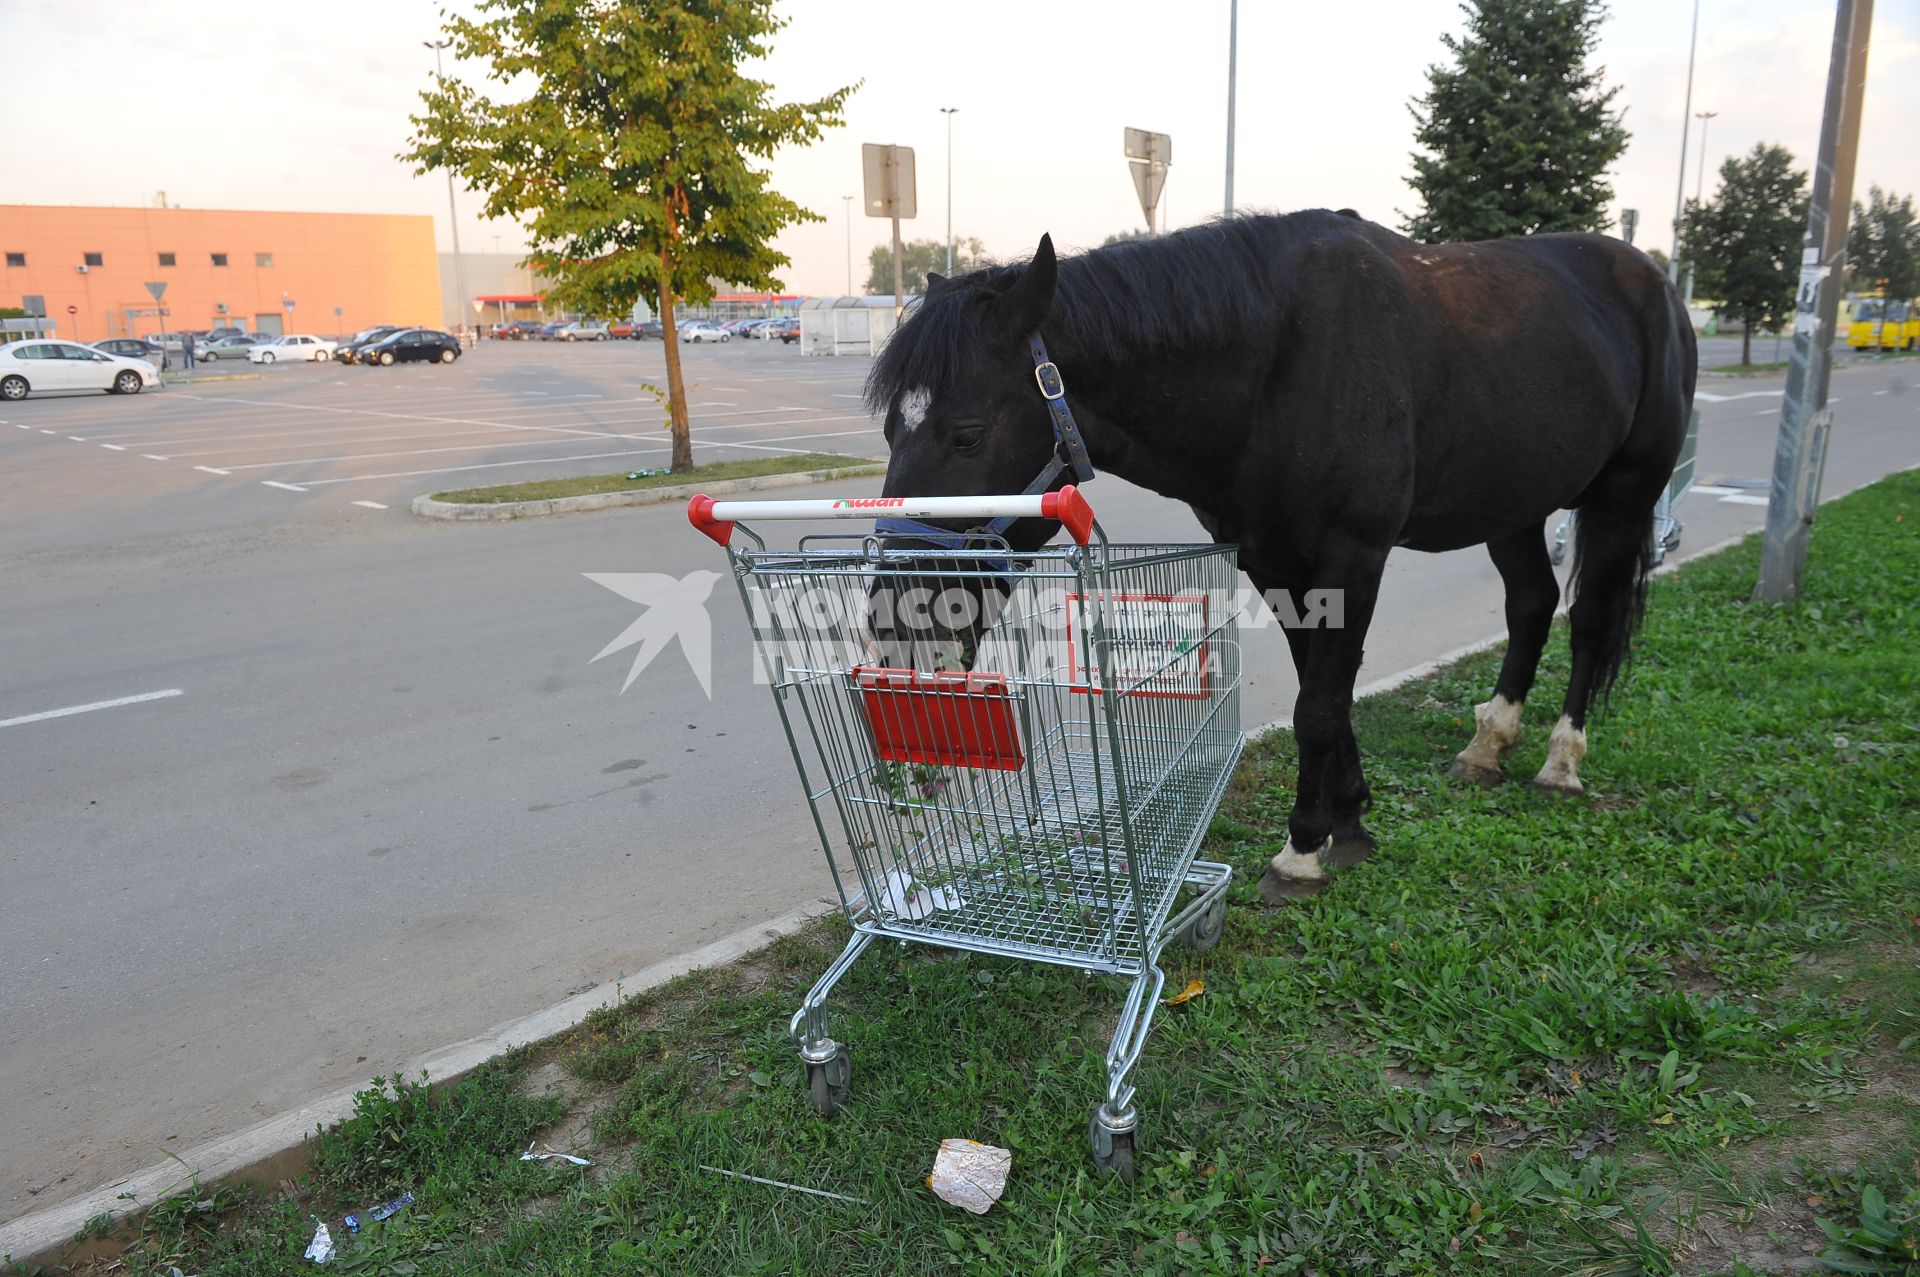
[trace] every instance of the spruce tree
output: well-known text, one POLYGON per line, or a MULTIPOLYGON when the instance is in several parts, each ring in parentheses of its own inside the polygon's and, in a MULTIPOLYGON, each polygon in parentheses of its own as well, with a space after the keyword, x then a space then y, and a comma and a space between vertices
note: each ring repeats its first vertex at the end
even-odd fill
POLYGON ((1613 193, 1605 171, 1624 150, 1629 136, 1612 104, 1619 87, 1602 88, 1602 71, 1586 66, 1605 9, 1599 0, 1469 0, 1461 6, 1468 18, 1466 33, 1441 37, 1453 64, 1428 68, 1428 93, 1409 104, 1418 125, 1412 184, 1425 206, 1403 222, 1409 235, 1427 242, 1478 240, 1550 231, 1604 230, 1613 193))
POLYGON ((1793 169, 1793 157, 1783 146, 1758 144, 1746 157, 1729 157, 1719 170, 1720 187, 1706 204, 1688 200, 1683 225, 1683 257, 1695 264, 1697 294, 1715 299, 1714 314, 1743 323, 1743 364, 1750 363, 1753 331, 1777 329, 1794 313, 1802 248, 1808 217, 1807 173, 1793 169))

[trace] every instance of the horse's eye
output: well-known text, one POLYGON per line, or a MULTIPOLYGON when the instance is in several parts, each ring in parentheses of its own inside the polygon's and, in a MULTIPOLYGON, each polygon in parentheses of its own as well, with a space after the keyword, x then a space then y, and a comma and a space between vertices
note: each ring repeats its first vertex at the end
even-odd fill
POLYGON ((977 448, 984 438, 985 431, 984 427, 975 426, 961 428, 955 431, 952 441, 952 446, 955 451, 969 451, 977 448))

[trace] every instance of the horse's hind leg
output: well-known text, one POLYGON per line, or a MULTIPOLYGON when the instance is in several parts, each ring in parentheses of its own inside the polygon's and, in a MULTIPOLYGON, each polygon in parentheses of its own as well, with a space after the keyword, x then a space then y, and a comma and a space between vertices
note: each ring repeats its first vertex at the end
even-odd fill
POLYGON ((1476 732, 1470 744, 1457 755, 1449 774, 1454 778, 1492 786, 1502 780, 1501 759, 1520 743, 1522 708, 1534 681, 1540 656, 1548 639, 1560 592, 1546 545, 1543 529, 1535 526, 1488 543, 1488 550, 1505 586, 1508 645, 1491 701, 1475 706, 1476 732))
POLYGON ((1577 769, 1586 752, 1585 720, 1594 701, 1605 695, 1625 665, 1632 636, 1644 610, 1647 578, 1652 566, 1652 509, 1663 475, 1644 480, 1622 475, 1614 482, 1600 485, 1595 495, 1581 506, 1572 589, 1575 600, 1570 608, 1572 667, 1563 713, 1550 736, 1548 759, 1532 782, 1538 789, 1575 795, 1585 791, 1577 769))

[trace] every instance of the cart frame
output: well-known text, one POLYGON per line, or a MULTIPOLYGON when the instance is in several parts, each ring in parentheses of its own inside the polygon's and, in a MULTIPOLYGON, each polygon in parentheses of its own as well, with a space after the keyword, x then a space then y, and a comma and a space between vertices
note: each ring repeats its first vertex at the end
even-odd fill
POLYGON ((816 1109, 830 1117, 850 1094, 851 1052, 831 1035, 826 1003, 833 989, 877 938, 1057 964, 1130 981, 1116 1029, 1105 1054, 1106 1089, 1087 1126, 1091 1152, 1101 1169, 1131 1179, 1138 1119, 1132 1073, 1142 1056, 1165 983, 1159 955, 1171 940, 1209 949, 1222 937, 1231 867, 1194 858, 1241 753, 1236 547, 1111 544, 1078 490, 1003 497, 690 502, 690 521, 726 549, 822 848, 853 934, 790 1019, 816 1109), (773 550, 744 520, 874 518, 878 514, 919 519, 1055 518, 1069 529, 1072 543, 1014 552, 997 534, 957 534, 951 547, 894 548, 897 539, 873 533, 804 536, 796 549, 773 550), (981 610, 966 660, 941 664, 938 644, 889 648, 876 616, 917 589, 929 589, 928 611, 959 601, 981 610))

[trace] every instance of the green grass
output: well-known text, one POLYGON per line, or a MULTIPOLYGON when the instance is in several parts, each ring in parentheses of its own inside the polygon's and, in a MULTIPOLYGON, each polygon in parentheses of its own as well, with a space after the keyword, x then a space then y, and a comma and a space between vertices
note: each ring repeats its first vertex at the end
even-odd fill
POLYGON ((625 473, 534 481, 517 484, 433 493, 434 501, 463 504, 493 504, 637 490, 817 470, 836 470, 876 464, 872 459, 833 454, 809 453, 778 457, 726 461, 695 466, 691 471, 647 474, 633 480, 625 473))
MULTIPOLYGON (((1314 898, 1270 908, 1254 885, 1285 834, 1295 748, 1285 732, 1252 746, 1204 849, 1238 870, 1225 939, 1212 953, 1167 950, 1169 989, 1201 977, 1205 993, 1162 1013, 1140 1066, 1141 1174, 1130 1188, 1094 1175, 1083 1135, 1122 989, 1057 968, 875 945, 836 990, 834 1032, 853 1049, 852 1099, 832 1122, 811 1115, 785 1022, 847 934, 838 919, 594 1015, 579 1029, 434 1094, 379 1083, 353 1120, 315 1140, 313 1166, 291 1195, 186 1194, 154 1209, 121 1259, 124 1273, 294 1274, 316 1213, 329 1218, 352 1272, 445 1274, 1394 1273, 1749 1273, 1797 1270, 1820 1248, 1846 1271, 1913 1272, 1920 1214, 1920 587, 1920 475, 1905 474, 1825 508, 1814 535, 1804 599, 1788 607, 1747 604, 1758 552, 1752 541, 1658 581, 1632 672, 1590 732, 1587 799, 1553 800, 1516 783, 1486 791, 1444 778, 1491 684, 1498 655, 1475 656, 1357 708, 1381 850, 1314 898), (962 1135, 1011 1148, 1014 1174, 1003 1201, 977 1219, 940 1202, 923 1186, 938 1140, 962 1135), (591 1139, 592 1170, 517 1162, 514 1147, 555 1119, 591 1139), (346 1239, 338 1215, 407 1188, 419 1201, 388 1225, 346 1239), (702 1163, 866 1199, 856 1206, 709 1174, 702 1163)), ((1564 637, 1555 640, 1511 775, 1537 769, 1566 672, 1564 637)))
POLYGON ((1790 361, 1771 361, 1755 363, 1735 363, 1716 366, 1702 370, 1708 372, 1741 374, 1779 371, 1789 367, 1790 361))

